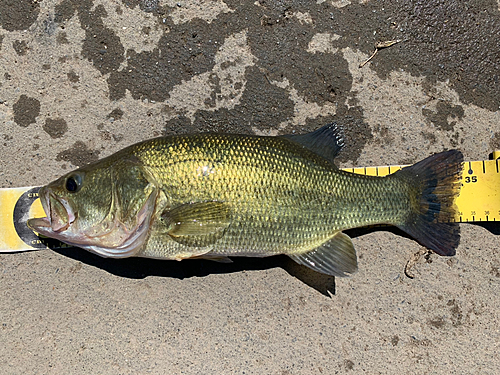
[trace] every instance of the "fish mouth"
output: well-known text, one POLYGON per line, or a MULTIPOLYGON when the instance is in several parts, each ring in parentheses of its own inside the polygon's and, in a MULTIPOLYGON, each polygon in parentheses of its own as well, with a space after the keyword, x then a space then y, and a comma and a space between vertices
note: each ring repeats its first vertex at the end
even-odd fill
POLYGON ((55 195, 50 189, 44 187, 39 190, 39 196, 43 209, 47 216, 46 217, 30 219, 28 222, 29 227, 40 234, 45 235, 54 236, 54 234, 60 233, 66 231, 76 219, 74 211, 68 201, 55 195))

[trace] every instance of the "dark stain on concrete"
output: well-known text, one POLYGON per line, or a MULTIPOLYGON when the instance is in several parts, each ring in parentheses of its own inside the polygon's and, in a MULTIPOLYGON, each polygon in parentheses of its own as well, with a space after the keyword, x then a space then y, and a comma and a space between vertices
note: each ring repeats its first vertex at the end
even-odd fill
POLYGON ((321 105, 327 102, 333 102, 340 103, 345 101, 345 97, 351 88, 352 80, 347 63, 340 54, 322 53, 313 53, 307 52, 308 46, 314 35, 321 32, 337 33, 339 26, 337 22, 328 21, 329 13, 323 14, 319 11, 325 7, 311 4, 307 8, 303 2, 282 2, 260 1, 261 6, 250 9, 239 9, 240 14, 254 13, 253 18, 248 24, 248 42, 252 52, 258 59, 258 66, 264 70, 269 80, 280 82, 287 78, 293 86, 306 101, 315 102, 321 105), (314 27, 307 24, 303 24, 292 15, 295 11, 310 12, 315 21, 314 27))
POLYGON ((49 70, 51 69, 51 65, 49 64, 43 64, 42 67, 43 70, 49 70))
MULTIPOLYGON (((86 33, 86 37, 82 47, 82 56, 86 57, 103 75, 117 70, 119 66, 124 59, 124 48, 120 41, 119 37, 110 29, 103 25, 102 17, 107 17, 106 11, 102 5, 98 5, 92 12, 87 6, 80 6, 78 14, 86 33)), ((91 5, 91 2, 84 1, 80 4, 91 5)))
POLYGON ((344 366, 346 370, 353 370, 354 368, 354 362, 351 360, 346 360, 348 359, 344 360, 344 366))
POLYGON ((288 134, 302 134, 314 131, 323 126, 329 123, 335 122, 335 116, 319 116, 315 118, 307 118, 305 124, 298 126, 290 126, 286 128, 285 133, 288 134))
POLYGON ((59 32, 56 38, 56 42, 59 44, 69 44, 69 41, 68 41, 66 32, 62 31, 60 32, 59 32))
POLYGON ((500 103, 500 50, 497 45, 500 32, 500 14, 497 1, 492 0, 468 1, 427 1, 423 0, 395 1, 386 0, 376 2, 377 7, 386 15, 385 28, 394 30, 398 38, 406 41, 384 51, 386 56, 377 56, 369 66, 383 76, 394 70, 403 69, 416 76, 424 76, 431 82, 449 80, 449 85, 459 93, 460 101, 466 104, 473 103, 478 106, 494 111, 498 110, 500 103))
POLYGON ((397 335, 394 335, 391 339, 391 343, 393 346, 397 346, 399 342, 400 339, 399 338, 397 335))
POLYGON ((494 276, 495 277, 500 278, 500 266, 498 265, 493 265, 492 263, 491 267, 490 274, 494 276))
POLYGON ((145 12, 153 12, 159 9, 159 1, 157 0, 122 0, 122 3, 128 7, 132 9, 139 5, 140 9, 145 12))
POLYGON ((103 131, 100 131, 100 135, 102 140, 108 142, 112 140, 112 135, 109 131, 105 130, 101 130, 103 131))
POLYGON ((451 135, 450 140, 452 147, 457 147, 459 143, 459 138, 460 136, 458 132, 456 132, 451 135))
POLYGON ((443 328, 445 325, 445 320, 442 318, 444 317, 436 316, 435 318, 428 321, 428 324, 432 326, 432 327, 439 328, 443 328))
POLYGON ((36 99, 29 97, 25 95, 21 95, 17 102, 13 104, 14 120, 19 126, 26 127, 31 124, 36 122, 36 118, 40 112, 40 102, 36 99))
POLYGON ((74 1, 72 0, 64 0, 58 4, 54 7, 54 21, 57 23, 61 24, 70 19, 75 13, 77 4, 74 5, 74 1))
POLYGON ((500 150, 500 131, 498 131, 494 133, 494 135, 490 141, 490 148, 494 150, 500 150))
POLYGON ((179 115, 175 117, 167 122, 165 129, 162 135, 188 134, 197 132, 197 130, 189 118, 183 115, 179 115))
POLYGON ((430 132, 428 132, 422 131, 421 134, 423 138, 430 142, 430 144, 435 144, 436 142, 436 135, 434 133, 430 132))
POLYGON ((456 125, 457 121, 453 121, 454 118, 458 120, 464 118, 464 110, 462 106, 458 105, 453 105, 447 102, 439 101, 436 106, 436 112, 433 111, 426 108, 422 108, 422 114, 436 127, 441 130, 453 130, 455 125, 456 125))
MULTIPOLYGON (((280 123, 286 121, 292 117, 294 113, 294 107, 293 102, 289 99, 287 91, 274 85, 270 84, 262 72, 257 67, 250 67, 246 69, 247 84, 239 103, 232 109, 222 108, 216 111, 201 110, 197 112, 193 124, 187 129, 201 132, 218 132, 246 134, 253 134, 252 126, 262 131, 266 131, 277 128, 280 123)), ((175 120, 173 124, 167 123, 166 130, 170 134, 173 129, 178 128, 180 123, 185 124, 186 120, 181 117, 175 120)))
POLYGON ((13 47, 17 55, 21 56, 26 55, 26 54, 28 50, 29 49, 26 41, 21 41, 17 40, 13 42, 13 47))
POLYGON ((455 328, 463 324, 463 317, 464 317, 460 308, 456 300, 452 299, 447 302, 447 306, 450 307, 451 318, 452 324, 455 328))
MULTIPOLYGON (((362 108, 353 103, 345 104, 352 88, 352 78, 347 63, 340 53, 307 53, 308 46, 314 35, 321 32, 337 33, 343 36, 338 41, 338 49, 352 45, 363 46, 367 52, 373 49, 373 29, 377 30, 376 24, 382 22, 378 16, 373 16, 373 7, 356 5, 354 12, 333 8, 327 4, 313 4, 299 1, 277 2, 260 1, 257 5, 250 2, 227 1, 227 5, 236 12, 221 15, 210 24, 197 19, 182 25, 168 25, 172 31, 162 38, 158 50, 136 54, 131 51, 128 65, 122 72, 112 73, 108 81, 112 100, 124 97, 126 88, 130 90, 134 98, 146 98, 161 101, 168 97, 168 92, 174 85, 191 78, 193 74, 198 74, 212 69, 215 50, 209 49, 216 35, 218 46, 228 36, 244 29, 248 29, 247 40, 252 52, 258 58, 256 68, 247 68, 248 81, 246 91, 254 78, 263 76, 262 85, 255 94, 248 94, 234 110, 199 111, 194 122, 195 129, 250 133, 252 127, 265 131, 293 117, 293 106, 291 112, 279 114, 275 111, 288 110, 288 95, 282 90, 277 90, 268 82, 288 80, 303 99, 321 104, 334 103, 339 107, 335 118, 321 118, 303 125, 301 129, 308 131, 321 126, 320 121, 337 120, 345 125, 348 145, 339 157, 341 161, 356 160, 367 141, 373 138, 370 128, 363 120, 362 108), (313 20, 313 25, 302 23, 291 15, 296 11, 309 12, 313 20), (187 41, 190 31, 198 46, 178 42, 187 41), (367 13, 363 24, 364 30, 360 30, 359 13, 367 13), (171 65, 162 62, 163 56, 168 56, 171 65), (280 100, 286 100, 280 105, 269 105, 280 100), (199 42, 204 46, 200 52, 199 42), (273 98, 273 93, 277 93, 279 97, 273 98), (361 35, 355 39, 350 35, 361 35), (195 59, 192 55, 203 56, 195 59), (160 49, 162 58, 157 55, 160 49), (192 53, 186 52, 191 47, 192 53), (198 37, 203 32, 203 38, 198 37)), ((181 122, 186 127, 186 119, 181 116, 168 124, 178 128, 181 122)), ((207 105, 213 104, 213 99, 207 105)))
POLYGON ((374 133, 375 133, 374 138, 375 143, 381 145, 386 145, 391 146, 394 142, 394 138, 389 131, 389 130, 386 126, 379 124, 377 124, 374 128, 373 134, 374 133))
POLYGON ((374 138, 369 125, 364 122, 362 108, 358 106, 349 108, 340 105, 334 119, 336 123, 344 129, 345 146, 339 154, 336 160, 340 162, 346 162, 351 161, 355 163, 359 157, 366 144, 374 138))
MULTIPOLYGON (((159 25, 170 31, 162 36, 154 50, 140 52, 126 51, 127 62, 122 70, 118 70, 125 57, 124 49, 115 33, 104 26, 105 9, 101 6, 93 8, 92 1, 63 0, 55 9, 55 21, 62 24, 76 13, 86 34, 82 53, 102 74, 110 73, 108 80, 110 99, 116 100, 124 97, 128 89, 134 98, 161 101, 168 99, 170 90, 176 85, 213 68, 215 53, 226 37, 247 29, 247 40, 252 52, 257 58, 256 66, 266 78, 268 88, 273 80, 280 82, 286 78, 304 100, 320 104, 333 103, 339 108, 333 119, 343 124, 345 128, 347 145, 339 157, 341 161, 356 161, 367 142, 373 138, 370 128, 364 123, 362 108, 354 101, 346 105, 352 86, 352 77, 341 53, 307 53, 308 44, 317 33, 335 33, 342 37, 333 44, 338 49, 349 47, 371 55, 377 41, 400 39, 405 41, 380 52, 364 69, 373 69, 384 79, 393 71, 402 69, 416 76, 425 76, 430 88, 435 81, 449 81, 464 103, 471 103, 496 111, 500 103, 499 75, 500 53, 494 35, 498 35, 500 28, 500 14, 495 1, 457 2, 412 0, 405 2, 382 1, 363 4, 353 3, 339 10, 326 2, 319 4, 304 0, 244 2, 233 0, 224 1, 234 12, 220 14, 211 24, 197 18, 176 26, 169 16, 170 9, 159 5, 159 1, 121 0, 129 8, 139 7, 146 12, 151 12, 157 17, 159 25), (300 21, 293 15, 300 11, 310 13, 312 24, 300 21)), ((199 111, 193 124, 181 115, 168 123, 174 128, 185 125, 189 128, 249 133, 252 126, 262 130, 276 128, 282 118, 291 118, 286 112, 281 116, 272 112, 266 122, 258 111, 271 107, 263 101, 269 101, 272 92, 279 94, 272 102, 285 96, 281 90, 273 90, 268 94, 262 92, 251 100, 249 95, 244 99, 256 105, 251 107, 242 102, 238 110, 199 111)), ((430 110, 424 114, 438 129, 451 130, 457 120, 463 117, 463 108, 440 102, 436 112, 430 110)), ((214 106, 218 83, 213 79, 214 93, 206 105, 214 106)), ((151 30, 143 30, 146 36, 151 30)), ((258 75, 252 73, 249 80, 258 75)), ((304 128, 314 125, 308 122, 304 128)))
POLYGON ((73 83, 75 83, 79 82, 80 78, 78 74, 75 71, 71 70, 71 71, 67 73, 68 80, 73 83))
MULTIPOLYGON (((347 160, 356 160, 367 141, 372 138, 369 127, 363 122, 363 113, 361 107, 348 108, 345 103, 352 87, 352 77, 341 54, 307 52, 308 45, 316 33, 324 32, 335 33, 342 36, 336 43, 338 48, 353 46, 367 53, 371 52, 375 43, 374 30, 378 32, 377 39, 395 35, 394 30, 385 28, 389 23, 384 12, 379 11, 379 4, 369 5, 352 4, 339 10, 326 3, 316 4, 306 1, 262 1, 258 3, 227 0, 227 4, 234 12, 220 14, 211 24, 196 18, 184 24, 175 25, 168 15, 170 8, 160 7, 156 1, 121 0, 123 4, 130 8, 140 7, 143 11, 152 12, 158 17, 158 23, 170 31, 161 37, 155 50, 137 53, 133 50, 127 51, 127 64, 121 71, 117 70, 125 57, 123 47, 115 34, 104 26, 102 18, 106 16, 105 8, 98 6, 92 10, 92 1, 65 0, 55 7, 55 21, 62 24, 77 12, 82 27, 86 33, 82 54, 94 64, 103 74, 111 73, 108 79, 110 99, 115 100, 123 98, 127 89, 131 92, 133 98, 163 101, 169 97, 169 92, 174 86, 212 69, 216 52, 228 36, 247 29, 248 44, 257 59, 257 66, 265 76, 265 85, 271 91, 247 95, 254 107, 242 104, 238 115, 235 110, 200 111, 193 125, 197 128, 223 130, 249 133, 252 126, 262 130, 276 127, 282 119, 291 117, 290 113, 276 114, 281 108, 288 108, 288 97, 268 83, 273 80, 280 82, 287 79, 303 99, 321 104, 334 102, 338 107, 337 119, 345 124, 349 142, 341 157, 347 160), (312 25, 299 21, 293 14, 299 11, 309 13, 314 21, 312 25), (269 116, 265 122, 261 109, 269 116), (280 94, 275 98, 271 98, 272 92, 280 94), (286 100, 280 105, 276 105, 277 100, 286 100), (209 118, 211 123, 201 123, 209 118), (273 106, 275 111, 266 111, 273 106), (230 117, 224 121, 225 113, 230 117)), ((213 79, 214 93, 207 105, 214 106, 219 84, 213 79)), ((183 116, 171 121, 185 123, 183 116)))
POLYGON ((73 165, 79 167, 83 166, 90 163, 97 161, 99 157, 100 151, 96 150, 91 150, 81 141, 76 141, 70 149, 60 152, 56 157, 56 161, 65 161, 69 162, 73 165))
POLYGON ((120 120, 123 116, 124 112, 119 108, 115 108, 114 110, 110 112, 107 116, 108 119, 113 119, 113 121, 118 120, 120 120))
POLYGON ((145 51, 138 53, 132 50, 127 51, 127 66, 120 71, 112 71, 108 81, 111 99, 116 100, 125 96, 126 89, 130 90, 134 99, 147 99, 157 101, 163 101, 169 97, 168 92, 176 85, 189 80, 194 76, 211 70, 215 64, 214 58, 218 48, 222 44, 225 30, 216 23, 209 24, 201 19, 195 19, 188 23, 180 25, 170 25, 171 31, 160 38, 157 48, 152 51, 145 51))
POLYGON ((40 3, 30 0, 0 0, 0 24, 2 28, 8 31, 25 30, 29 28, 36 20, 40 11, 40 3))
POLYGON ((64 119, 60 118, 55 119, 47 118, 44 125, 43 126, 43 130, 48 134, 49 134, 51 138, 59 138, 61 137, 67 132, 68 128, 66 121, 64 119))
POLYGON ((93 9, 93 2, 90 0, 66 0, 56 6, 54 19, 57 23, 62 24, 73 16, 77 11, 81 26, 85 31, 85 37, 82 48, 82 56, 86 58, 93 63, 94 67, 99 70, 102 74, 106 74, 116 70, 124 59, 124 48, 120 41, 119 37, 110 29, 105 27, 102 18, 107 18, 107 13, 103 5, 99 5, 93 9))

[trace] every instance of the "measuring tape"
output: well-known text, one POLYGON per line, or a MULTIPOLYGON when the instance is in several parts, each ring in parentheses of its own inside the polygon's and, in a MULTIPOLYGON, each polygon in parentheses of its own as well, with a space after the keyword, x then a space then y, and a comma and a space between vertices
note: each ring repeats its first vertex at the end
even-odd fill
MULTIPOLYGON (((0 189, 0 248, 0 252, 14 252, 44 249, 48 247, 55 248, 67 247, 68 246, 50 239, 42 240, 31 231, 26 225, 27 219, 35 217, 44 217, 45 213, 38 198, 39 187, 23 187, 21 188, 12 188, 0 189)), ((500 222, 500 150, 493 153, 493 160, 475 161, 464 162, 461 191, 459 196, 456 200, 458 211, 456 217, 450 220, 454 222, 500 222)), ((365 167, 355 168, 344 168, 345 171, 372 176, 385 176, 403 168, 405 165, 395 166, 365 167)))

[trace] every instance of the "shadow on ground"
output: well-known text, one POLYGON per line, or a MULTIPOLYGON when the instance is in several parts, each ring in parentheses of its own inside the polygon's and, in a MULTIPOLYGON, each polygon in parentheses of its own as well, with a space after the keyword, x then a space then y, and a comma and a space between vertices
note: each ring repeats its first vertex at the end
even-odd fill
POLYGON ((53 248, 52 250, 61 255, 104 270, 114 275, 134 279, 141 279, 150 276, 167 277, 181 279, 207 276, 213 274, 227 274, 245 271, 265 270, 280 267, 287 271, 291 276, 295 277, 327 297, 335 293, 335 281, 333 277, 318 273, 304 266, 298 265, 286 256, 274 256, 265 258, 233 257, 231 263, 221 263, 213 261, 197 259, 178 261, 150 259, 135 257, 120 259, 103 258, 79 248, 53 248))
MULTIPOLYGON (((213 274, 227 274, 245 271, 265 270, 280 267, 292 276, 326 296, 335 295, 335 278, 321 274, 294 262, 285 255, 264 258, 236 257, 231 258, 232 263, 221 263, 213 261, 197 259, 181 261, 160 260, 134 257, 122 259, 103 258, 78 248, 60 248, 58 243, 52 243, 48 245, 59 254, 81 262, 104 270, 114 275, 134 279, 141 279, 150 276, 167 277, 181 279, 207 276, 213 274)), ((358 228, 346 231, 349 236, 353 238, 380 231, 389 231, 399 236, 410 238, 405 232, 393 227, 374 227, 372 228, 358 228)), ((500 235, 500 223, 475 223, 475 225, 488 229, 492 234, 500 235)))

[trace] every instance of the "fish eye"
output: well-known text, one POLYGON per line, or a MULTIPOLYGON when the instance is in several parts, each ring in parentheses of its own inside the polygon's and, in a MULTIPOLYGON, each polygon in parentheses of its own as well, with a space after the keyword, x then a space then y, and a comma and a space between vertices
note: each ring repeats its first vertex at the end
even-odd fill
POLYGON ((75 193, 79 191, 82 185, 82 179, 81 175, 77 174, 73 174, 67 178, 65 183, 65 187, 68 192, 75 193))

